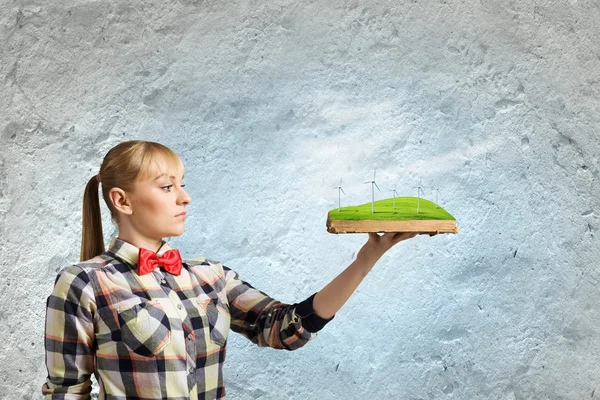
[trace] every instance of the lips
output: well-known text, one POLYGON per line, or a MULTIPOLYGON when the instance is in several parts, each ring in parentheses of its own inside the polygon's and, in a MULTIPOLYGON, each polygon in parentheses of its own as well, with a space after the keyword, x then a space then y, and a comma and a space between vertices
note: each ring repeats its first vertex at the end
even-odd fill
POLYGON ((183 216, 181 215, 185 216, 186 214, 186 212, 183 212, 178 214, 174 217, 183 216))

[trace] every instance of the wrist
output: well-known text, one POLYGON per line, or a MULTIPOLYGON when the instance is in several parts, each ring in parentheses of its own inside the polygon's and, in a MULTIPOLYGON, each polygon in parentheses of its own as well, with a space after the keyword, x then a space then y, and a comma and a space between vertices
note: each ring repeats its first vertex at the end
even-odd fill
POLYGON ((371 248, 366 245, 358 252, 356 260, 365 265, 370 265, 369 269, 373 267, 378 260, 380 259, 383 254, 379 252, 375 251, 371 248))
POLYGON ((359 254, 356 259, 354 263, 355 268, 359 270, 362 274, 364 276, 366 276, 371 270, 374 266, 377 261, 377 258, 373 258, 372 256, 368 256, 359 254))

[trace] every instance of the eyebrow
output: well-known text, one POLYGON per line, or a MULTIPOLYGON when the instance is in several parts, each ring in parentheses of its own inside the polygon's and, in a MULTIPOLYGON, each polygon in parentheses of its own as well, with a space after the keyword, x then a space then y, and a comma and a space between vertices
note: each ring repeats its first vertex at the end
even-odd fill
MULTIPOLYGON (((162 177, 164 176, 168 176, 167 174, 165 173, 166 174, 162 174, 155 178, 155 180, 157 180, 162 177)), ((177 178, 174 176, 170 176, 169 177, 173 179, 177 178)), ((184 179, 184 175, 182 175, 182 180, 184 179)))

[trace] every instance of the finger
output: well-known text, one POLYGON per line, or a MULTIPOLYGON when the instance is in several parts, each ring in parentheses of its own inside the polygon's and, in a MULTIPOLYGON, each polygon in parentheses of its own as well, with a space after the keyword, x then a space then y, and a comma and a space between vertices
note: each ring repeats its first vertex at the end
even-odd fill
POLYGON ((393 243, 395 243, 398 239, 400 237, 405 233, 399 232, 389 232, 385 234, 387 240, 393 243))
POLYGON ((378 240, 378 239, 380 236, 375 232, 368 232, 369 241, 370 240, 378 240))
POLYGON ((409 239, 414 237, 418 234, 417 233, 405 232, 401 233, 397 233, 394 237, 393 242, 395 244, 401 241, 409 239))

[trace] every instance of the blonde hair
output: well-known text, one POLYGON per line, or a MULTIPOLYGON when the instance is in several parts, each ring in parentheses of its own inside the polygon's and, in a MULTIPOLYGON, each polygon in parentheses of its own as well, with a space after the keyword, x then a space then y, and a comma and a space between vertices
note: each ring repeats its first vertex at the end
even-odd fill
MULTIPOLYGON (((177 155, 169 148, 159 143, 139 140, 134 140, 120 143, 108 151, 103 160, 100 170, 99 175, 102 186, 102 194, 105 202, 110 211, 113 224, 118 225, 118 213, 115 209, 109 197, 109 193, 112 188, 117 187, 129 193, 134 192, 134 185, 137 180, 145 180, 167 172, 166 168, 174 166, 183 172, 183 164, 177 155)), ((101 254, 105 251, 98 191, 100 183, 95 174, 88 182, 85 189, 83 200, 82 227, 82 237, 80 261, 88 260, 101 254)))

